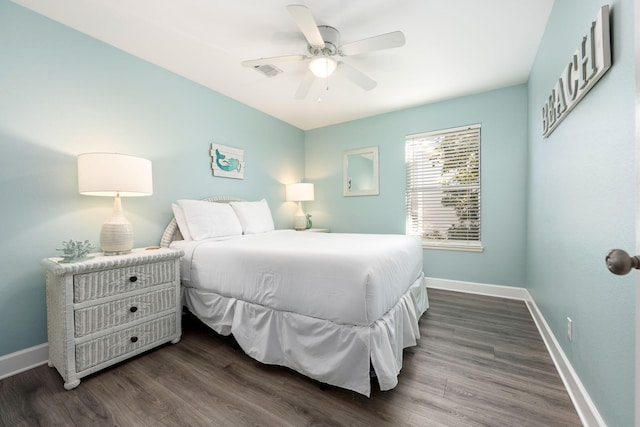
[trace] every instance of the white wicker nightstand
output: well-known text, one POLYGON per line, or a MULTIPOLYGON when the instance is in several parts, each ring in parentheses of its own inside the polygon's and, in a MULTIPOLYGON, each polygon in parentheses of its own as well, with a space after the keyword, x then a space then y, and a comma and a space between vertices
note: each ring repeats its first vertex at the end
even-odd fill
POLYGON ((326 233, 330 232, 330 230, 326 228, 308 228, 310 229, 297 230, 295 231, 313 232, 319 232, 326 233))
POLYGON ((79 386, 80 378, 167 342, 178 343, 181 335, 180 260, 184 252, 163 248, 154 250, 134 249, 130 255, 104 256, 97 254, 88 260, 74 263, 57 263, 61 258, 49 258, 41 261, 46 273, 47 325, 49 348, 49 367, 55 366, 65 381, 64 388, 69 390, 79 386))

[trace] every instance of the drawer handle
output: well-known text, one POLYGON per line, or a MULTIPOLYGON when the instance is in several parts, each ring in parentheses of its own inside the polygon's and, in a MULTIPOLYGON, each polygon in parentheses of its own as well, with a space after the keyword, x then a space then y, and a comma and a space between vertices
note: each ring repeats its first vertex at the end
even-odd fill
POLYGON ((130 338, 130 340, 132 343, 136 343, 138 341, 138 337, 136 336, 134 336, 130 338))
POLYGON ((135 283, 138 279, 137 276, 131 276, 129 279, 129 280, 131 283, 135 283))
POLYGON ((133 307, 129 307, 131 308, 129 309, 131 313, 134 313, 139 309, 135 306, 131 306, 133 307))

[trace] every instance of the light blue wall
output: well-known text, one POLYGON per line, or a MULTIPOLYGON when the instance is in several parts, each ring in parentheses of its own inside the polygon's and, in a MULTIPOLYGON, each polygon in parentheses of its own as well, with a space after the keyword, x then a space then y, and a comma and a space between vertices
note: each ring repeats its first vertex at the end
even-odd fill
POLYGON ((541 137, 541 109, 545 100, 603 3, 599 0, 556 0, 529 82, 529 161, 527 275, 527 286, 562 347, 608 425, 613 426, 630 426, 634 424, 634 370, 635 274, 623 277, 614 276, 607 271, 603 260, 610 249, 617 247, 633 252, 635 247, 635 165, 636 147, 634 137, 634 0, 611 1, 611 26, 613 65, 609 71, 547 139, 541 137), (567 315, 573 319, 574 341, 569 343, 565 333, 567 315))
POLYGON ((2 198, 0 254, 2 275, 0 281, 0 356, 46 342, 46 318, 44 280, 39 265, 40 259, 59 254, 55 250, 63 239, 88 239, 97 244, 100 226, 111 210, 113 199, 81 196, 77 192, 75 155, 89 151, 121 152, 152 159, 154 174, 154 196, 123 199, 123 209, 134 226, 136 247, 158 244, 163 228, 171 217, 170 203, 179 198, 198 198, 216 194, 232 194, 252 200, 266 196, 273 211, 277 227, 290 227, 295 205, 284 201, 284 184, 304 178, 304 135, 302 131, 29 11, 6 0, 0 0, 0 192, 2 198), (244 180, 215 178, 211 175, 209 150, 211 141, 245 149, 246 170, 244 180))
POLYGON ((313 214, 314 226, 327 227, 337 232, 380 233, 405 233, 405 191, 406 187, 404 139, 406 135, 477 123, 481 123, 482 237, 484 252, 480 253, 434 250, 424 250, 425 274, 430 277, 511 286, 525 286, 526 164, 527 95, 525 84, 485 93, 432 104, 309 131, 306 134, 306 177, 315 184, 316 201, 306 203, 306 212, 313 214), (342 197, 342 151, 378 145, 380 162, 380 196, 342 197))

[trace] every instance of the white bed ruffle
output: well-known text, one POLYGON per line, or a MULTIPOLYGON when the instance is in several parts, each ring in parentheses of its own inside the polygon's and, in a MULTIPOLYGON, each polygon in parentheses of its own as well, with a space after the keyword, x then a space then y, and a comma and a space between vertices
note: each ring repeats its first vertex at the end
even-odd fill
POLYGON ((369 325, 347 325, 291 312, 274 310, 261 305, 223 296, 209 291, 188 287, 184 288, 184 303, 194 315, 215 331, 223 335, 233 334, 243 351, 260 362, 288 367, 318 381, 347 389, 370 396, 370 362, 374 368, 381 390, 389 390, 397 386, 397 377, 402 367, 403 349, 415 345, 420 336, 418 323, 419 319, 429 306, 427 294, 422 274, 392 308, 379 319, 369 325))

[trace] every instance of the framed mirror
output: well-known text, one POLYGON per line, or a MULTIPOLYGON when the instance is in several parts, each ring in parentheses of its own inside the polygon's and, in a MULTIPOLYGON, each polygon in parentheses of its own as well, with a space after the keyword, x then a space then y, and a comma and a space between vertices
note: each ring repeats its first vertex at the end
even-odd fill
POLYGON ((378 146, 344 151, 343 156, 343 196, 354 196, 379 195, 379 172, 378 146))

